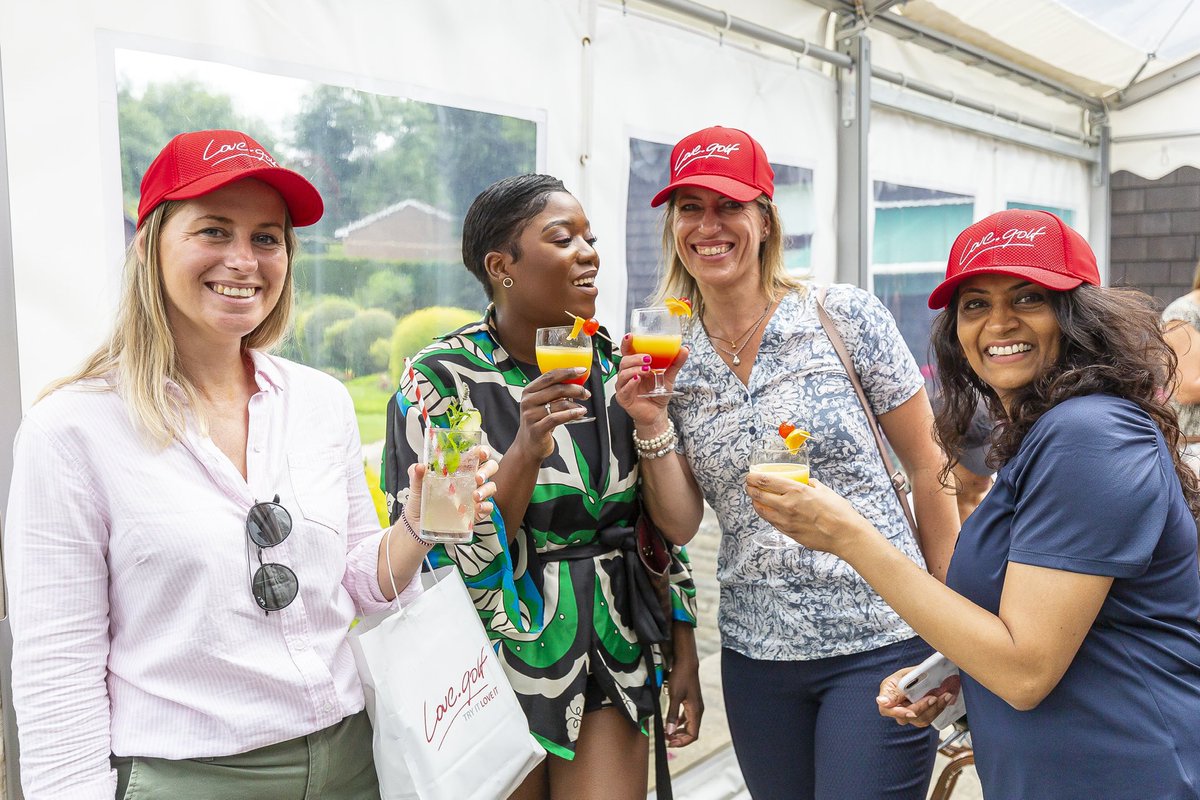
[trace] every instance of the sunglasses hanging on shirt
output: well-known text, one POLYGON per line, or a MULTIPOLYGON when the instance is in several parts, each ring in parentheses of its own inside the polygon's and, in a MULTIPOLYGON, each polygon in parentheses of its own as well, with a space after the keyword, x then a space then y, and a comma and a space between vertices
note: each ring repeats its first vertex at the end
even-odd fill
POLYGON ((298 579, 293 570, 282 564, 263 561, 263 550, 278 545, 288 537, 292 529, 291 515, 279 502, 280 496, 276 494, 273 501, 256 503, 249 509, 245 526, 248 537, 257 548, 259 567, 251 577, 251 590, 256 603, 266 612, 282 610, 292 603, 298 593, 298 579))

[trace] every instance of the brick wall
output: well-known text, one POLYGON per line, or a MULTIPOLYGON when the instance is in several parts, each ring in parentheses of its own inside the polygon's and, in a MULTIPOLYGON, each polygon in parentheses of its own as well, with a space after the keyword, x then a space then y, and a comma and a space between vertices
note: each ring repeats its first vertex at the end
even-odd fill
POLYGON ((1153 182, 1127 171, 1114 172, 1111 183, 1112 222, 1111 233, 1111 284, 1119 286, 1134 286, 1152 295, 1164 305, 1191 290, 1193 274, 1200 257, 1200 170, 1185 166, 1153 182))

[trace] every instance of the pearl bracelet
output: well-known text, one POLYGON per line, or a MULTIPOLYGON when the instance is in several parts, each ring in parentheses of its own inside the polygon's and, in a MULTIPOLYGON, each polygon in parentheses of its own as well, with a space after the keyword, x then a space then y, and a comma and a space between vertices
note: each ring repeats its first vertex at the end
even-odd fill
POLYGON ((657 459, 675 451, 675 446, 677 439, 673 438, 666 443, 661 449, 654 451, 639 450, 640 457, 646 459, 657 459))
POLYGON ((636 449, 643 454, 650 452, 662 450, 669 440, 672 448, 676 440, 676 430, 672 420, 668 419, 668 425, 665 431, 657 436, 647 440, 639 439, 635 432, 633 435, 633 441, 636 449))
POLYGON ((431 549, 433 544, 422 539, 413 528, 406 515, 405 511, 402 511, 399 521, 403 527, 410 535, 410 536, 427 549, 431 549))

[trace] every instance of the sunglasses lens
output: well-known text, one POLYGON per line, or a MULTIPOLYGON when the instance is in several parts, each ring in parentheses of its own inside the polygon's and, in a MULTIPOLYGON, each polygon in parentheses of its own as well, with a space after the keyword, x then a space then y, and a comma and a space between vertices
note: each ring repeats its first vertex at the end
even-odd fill
POLYGON ((263 610, 270 611, 278 611, 288 606, 298 594, 298 581, 294 572, 286 566, 278 563, 266 563, 257 570, 252 579, 252 591, 256 601, 263 610))
POLYGON ((254 543, 260 547, 268 548, 279 544, 291 533, 292 521, 289 513, 283 506, 276 503, 260 503, 253 506, 248 513, 246 525, 247 532, 254 543))

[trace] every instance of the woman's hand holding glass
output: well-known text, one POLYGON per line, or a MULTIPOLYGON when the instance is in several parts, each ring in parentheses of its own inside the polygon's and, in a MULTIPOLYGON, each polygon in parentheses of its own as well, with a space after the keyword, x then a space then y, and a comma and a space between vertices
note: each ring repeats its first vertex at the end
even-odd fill
MULTIPOLYGON (((473 494, 475 506, 475 521, 480 522, 489 519, 494 508, 491 498, 496 494, 496 485, 492 480, 499 467, 499 462, 493 458, 491 449, 484 444, 475 449, 479 464, 475 479, 477 487, 473 494)), ((409 499, 405 505, 404 514, 411 529, 418 532, 421 528, 421 499, 426 465, 414 462, 408 469, 409 483, 409 499)))
POLYGON ((656 396, 646 393, 655 379, 652 369, 652 356, 634 351, 632 345, 632 334, 627 334, 620 342, 621 357, 617 381, 616 400, 630 415, 639 430, 665 427, 665 410, 673 393, 674 379, 689 356, 689 349, 685 346, 679 348, 659 379, 671 393, 656 396))
POLYGON ((808 548, 831 553, 844 558, 847 551, 866 537, 879 537, 878 532, 849 502, 813 477, 806 483, 764 472, 750 471, 746 478, 746 489, 756 513, 781 533, 808 548))
POLYGON ((553 432, 556 427, 579 419, 587 415, 588 409, 575 401, 591 398, 591 392, 579 382, 589 371, 581 366, 550 369, 531 381, 523 390, 520 402, 520 423, 514 443, 514 447, 529 453, 538 463, 554 451, 553 432))

